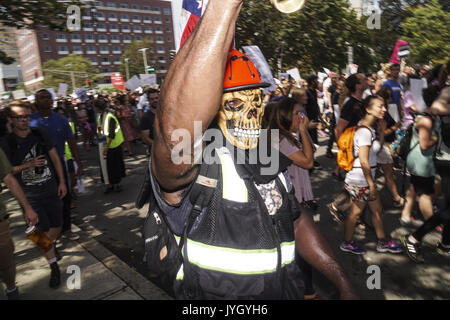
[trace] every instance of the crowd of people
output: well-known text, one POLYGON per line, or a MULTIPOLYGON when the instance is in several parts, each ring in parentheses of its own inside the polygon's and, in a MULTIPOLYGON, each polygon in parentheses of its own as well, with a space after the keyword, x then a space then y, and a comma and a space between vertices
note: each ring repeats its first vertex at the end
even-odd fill
MULTIPOLYGON (((326 206, 334 220, 344 225, 340 250, 359 256, 368 251, 353 240, 356 229, 373 230, 377 240, 376 252, 398 254, 405 252, 414 262, 425 262, 421 252, 421 242, 426 234, 433 231, 443 235, 436 251, 450 255, 450 232, 448 213, 450 206, 450 138, 450 64, 428 67, 409 67, 403 62, 383 65, 379 73, 341 75, 332 71, 323 79, 314 74, 301 81, 281 78, 274 92, 268 91, 262 98, 261 129, 278 130, 280 139, 273 145, 285 159, 286 176, 294 187, 285 191, 277 185, 281 177, 260 177, 251 167, 235 165, 237 177, 242 177, 251 172, 256 188, 243 178, 241 189, 247 196, 246 200, 232 199, 225 189, 227 181, 219 181, 223 191, 213 197, 231 211, 237 210, 226 201, 246 202, 263 198, 270 216, 275 216, 285 208, 279 201, 292 191, 296 204, 312 212, 316 222, 319 205, 326 206), (324 168, 314 156, 323 140, 327 143, 326 157, 337 161, 328 178, 344 183, 342 190, 330 204, 319 203, 314 195, 310 175, 324 168), (376 182, 377 170, 384 176, 384 183, 392 198, 392 206, 402 210, 398 225, 413 229, 411 233, 397 241, 386 235, 383 214, 384 208, 376 182), (420 79, 426 85, 423 91, 424 109, 409 86, 412 79, 420 79), (399 190, 395 170, 401 178, 411 177, 408 190, 399 190), (423 219, 412 217, 416 200, 423 219), (399 155, 399 149, 407 143, 407 152, 404 159, 399 155), (363 214, 366 207, 370 209, 371 221, 366 221, 363 214), (436 205, 442 194, 444 198, 444 208, 436 205), (346 141, 351 146, 348 150, 343 147, 346 141)), ((135 157, 135 143, 139 141, 146 145, 146 153, 150 159, 150 181, 155 198, 152 204, 158 207, 177 234, 188 235, 192 224, 177 220, 175 213, 187 218, 190 197, 184 196, 183 189, 191 195, 194 188, 187 187, 200 182, 192 166, 184 168, 168 165, 165 137, 170 135, 167 128, 189 126, 189 122, 179 123, 178 112, 185 112, 186 121, 194 120, 187 115, 200 114, 198 109, 178 110, 177 86, 165 83, 162 87, 170 92, 162 102, 168 103, 160 113, 171 115, 163 118, 155 111, 161 107, 159 89, 148 88, 140 95, 128 91, 107 95, 89 95, 86 100, 59 98, 54 101, 50 92, 44 89, 36 91, 34 103, 24 100, 12 101, 1 110, 0 178, 22 205, 26 225, 39 227, 54 244, 44 255, 50 266, 49 287, 58 288, 61 277, 58 262, 62 257, 55 246, 60 236, 75 240, 79 237, 71 231, 71 210, 77 197, 75 190, 76 180, 84 175, 80 152, 98 152, 99 174, 105 186, 104 193, 122 192, 121 182, 126 174, 124 156, 135 157)), ((311 237, 322 243, 322 239, 300 211, 296 212, 295 229, 284 222, 277 227, 286 238, 282 245, 294 240, 296 248, 292 258, 301 273, 304 285, 301 297, 308 300, 320 299, 313 286, 312 267, 316 268, 328 276, 342 291, 342 297, 356 298, 343 272, 340 279, 323 264, 333 265, 336 271, 340 268, 325 244, 313 248, 294 231, 307 225, 311 237), (325 255, 317 262, 317 251, 325 255)), ((9 299, 18 299, 18 289, 15 285, 14 245, 10 236, 7 212, 0 201, 0 277, 6 285, 6 293, 9 299)), ((234 85, 231 72, 224 85, 224 94, 220 113, 242 108, 247 98, 260 94, 253 89, 266 84, 252 83, 248 89, 234 85)), ((223 293, 191 293, 199 285, 191 282, 188 287, 174 292, 176 297, 221 298, 223 293)), ((195 249, 185 261, 184 272, 186 277, 202 275, 205 270, 192 272, 195 249)), ((198 232, 209 223, 202 219, 193 230, 193 240, 204 241, 198 232)), ((264 211, 259 205, 239 203, 243 211, 254 210, 263 217, 264 211)), ((241 295, 250 298, 273 297, 268 293, 255 291, 241 295)), ((217 212, 207 211, 216 219, 236 223, 230 218, 224 218, 216 205, 217 212)), ((222 161, 234 161, 227 150, 217 149, 222 161)), ((217 108, 204 113, 206 124, 217 114, 217 108)), ((282 256, 288 266, 283 274, 288 280, 296 274, 282 256)), ((291 287, 291 295, 283 293, 278 297, 297 298, 297 288, 291 287)), ((183 96, 195 105, 205 92, 196 97, 183 96)), ((209 240, 208 248, 214 256, 215 240, 209 240)), ((246 247, 233 243, 244 258, 246 247)), ((167 81, 180 82, 176 75, 169 74, 167 81)), ((264 230, 268 226, 244 217, 264 230)), ((240 54, 236 53, 231 61, 238 65, 240 54)), ((224 276, 231 281, 235 280, 231 271, 224 276)), ((205 265, 211 264, 211 271, 216 262, 201 260, 205 265)), ((245 67, 254 75, 248 61, 245 67)), ((221 239, 221 245, 228 244, 228 239, 221 239)), ((249 147, 251 138, 246 137, 245 143, 249 147)), ((218 275, 212 272, 207 276, 213 278, 218 275)), ((256 110, 247 117, 257 116, 256 110)), ((188 236, 184 241, 193 244, 188 236)), ((242 297, 229 293, 228 297, 242 297)), ((211 238, 223 236, 212 234, 211 238)), ((200 169, 200 176, 206 174, 200 169)))

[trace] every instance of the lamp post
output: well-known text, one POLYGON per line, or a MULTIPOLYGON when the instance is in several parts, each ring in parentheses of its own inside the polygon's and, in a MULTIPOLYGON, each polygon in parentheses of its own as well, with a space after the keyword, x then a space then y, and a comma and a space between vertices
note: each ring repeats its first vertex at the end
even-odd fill
POLYGON ((144 66, 145 74, 148 74, 147 65, 147 61, 146 50, 150 49, 148 48, 143 48, 138 50, 141 51, 143 55, 144 66))
POLYGON ((129 61, 129 58, 126 58, 124 59, 125 63, 126 71, 126 75, 127 81, 128 81, 130 77, 129 76, 129 63, 128 65, 129 61))

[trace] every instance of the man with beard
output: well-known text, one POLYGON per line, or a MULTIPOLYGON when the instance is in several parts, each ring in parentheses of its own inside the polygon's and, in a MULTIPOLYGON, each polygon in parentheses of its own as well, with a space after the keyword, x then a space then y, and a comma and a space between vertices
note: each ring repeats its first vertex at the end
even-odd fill
MULTIPOLYGON (((313 266, 328 277, 340 290, 341 298, 356 298, 353 288, 333 255, 332 251, 307 213, 301 212, 293 196, 289 177, 283 173, 291 162, 277 152, 279 164, 277 172, 264 174, 261 159, 255 164, 248 160, 249 155, 260 147, 259 140, 263 108, 260 88, 268 85, 261 82, 258 71, 248 57, 230 47, 234 36, 235 24, 242 6, 243 0, 211 0, 203 17, 172 63, 161 92, 161 103, 155 119, 155 135, 150 166, 153 191, 160 212, 175 234, 182 236, 183 262, 174 280, 175 297, 185 299, 303 299, 303 288, 294 258, 296 249, 313 266), (220 163, 196 165, 195 152, 203 141, 196 129, 201 124, 201 133, 205 132, 215 119, 222 137, 213 152, 218 155, 220 163), (179 140, 171 137, 180 133, 180 129, 184 129, 183 151, 181 155, 191 161, 175 162, 174 158, 179 140), (210 176, 209 171, 216 164, 220 173, 210 176), (205 205, 204 200, 208 191, 213 193, 211 200, 205 205), (244 153, 244 159, 233 156, 240 151, 244 153)), ((170 248, 163 247, 157 258, 163 260, 171 255, 170 248)), ((149 218, 156 214, 153 207, 149 218)), ((146 238, 146 244, 154 240, 146 238)))

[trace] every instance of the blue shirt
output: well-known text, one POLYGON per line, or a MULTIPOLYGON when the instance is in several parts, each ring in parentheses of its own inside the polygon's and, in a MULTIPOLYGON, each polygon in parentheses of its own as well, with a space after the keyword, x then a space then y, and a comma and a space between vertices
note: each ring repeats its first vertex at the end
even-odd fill
POLYGON ((399 108, 401 107, 400 100, 401 102, 402 92, 402 88, 398 81, 396 81, 389 79, 383 83, 382 88, 386 87, 390 90, 392 98, 392 102, 396 104, 399 108))
POLYGON ((46 129, 50 134, 54 141, 56 149, 60 158, 64 159, 65 143, 67 140, 74 138, 71 128, 67 119, 63 116, 52 111, 49 117, 43 117, 37 112, 32 114, 30 122, 30 127, 38 127, 46 129))

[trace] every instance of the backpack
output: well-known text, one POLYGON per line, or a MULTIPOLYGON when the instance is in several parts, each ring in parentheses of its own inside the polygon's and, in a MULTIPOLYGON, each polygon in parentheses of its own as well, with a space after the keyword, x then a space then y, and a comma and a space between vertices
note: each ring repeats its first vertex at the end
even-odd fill
MULTIPOLYGON (((413 134, 413 131, 415 127, 415 122, 410 125, 407 128, 404 136, 400 142, 398 148, 397 146, 396 154, 405 162, 410 151, 418 145, 418 143, 411 148, 411 142, 413 134)), ((424 113, 419 113, 415 116, 429 116, 428 114, 424 113)))
POLYGON ((450 120, 449 116, 444 116, 446 117, 441 117, 441 137, 435 151, 433 158, 436 169, 440 172, 446 171, 450 170, 450 120))
POLYGON ((366 128, 370 130, 367 126, 353 126, 346 129, 341 135, 338 140, 338 144, 339 150, 337 156, 337 160, 338 166, 342 169, 346 171, 350 171, 353 167, 354 162, 357 157, 355 159, 354 152, 354 137, 357 130, 361 128, 366 128))

